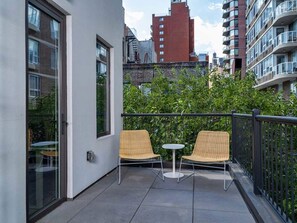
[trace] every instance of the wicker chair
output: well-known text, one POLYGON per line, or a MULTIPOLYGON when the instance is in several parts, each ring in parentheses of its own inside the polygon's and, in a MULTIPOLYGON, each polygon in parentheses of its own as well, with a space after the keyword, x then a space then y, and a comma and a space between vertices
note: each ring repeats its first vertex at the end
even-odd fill
POLYGON ((121 182, 121 166, 124 165, 142 164, 151 163, 153 168, 153 163, 160 163, 162 175, 162 177, 159 176, 159 172, 157 173, 153 171, 157 176, 164 180, 162 159, 159 154, 154 154, 151 143, 149 133, 145 130, 123 130, 120 135, 120 139, 119 162, 119 179, 118 184, 122 183, 121 182), (125 160, 130 162, 126 163, 121 162, 125 160))
MULTIPOLYGON (((179 171, 181 172, 181 168, 182 164, 192 165, 194 171, 188 176, 181 180, 184 180, 191 176, 195 174, 194 170, 194 166, 202 166, 212 168, 224 169, 224 191, 228 190, 233 180, 226 187, 226 163, 229 159, 229 133, 221 131, 200 131, 197 136, 196 141, 192 154, 189 156, 182 156, 181 158, 179 171), (215 164, 217 163, 223 163, 223 167, 209 165, 211 164, 215 164)), ((178 183, 180 180, 178 177, 178 183)))

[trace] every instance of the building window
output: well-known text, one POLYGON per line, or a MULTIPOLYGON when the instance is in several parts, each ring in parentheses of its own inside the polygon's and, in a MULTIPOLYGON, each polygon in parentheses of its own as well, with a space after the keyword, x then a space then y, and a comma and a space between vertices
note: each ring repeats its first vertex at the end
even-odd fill
POLYGON ((160 58, 160 62, 164 62, 164 58, 160 58))
POLYGON ((291 88, 291 93, 296 95, 297 97, 297 82, 292 82, 290 86, 291 88))
POLYGON ((164 24, 160 24, 159 27, 160 28, 164 28, 164 24))
POLYGON ((164 19, 165 18, 161 17, 160 16, 159 21, 164 21, 164 19))
POLYGON ((160 31, 159 34, 162 35, 164 34, 164 31, 160 31))
POLYGON ((96 111, 97 137, 98 137, 110 134, 110 82, 109 59, 109 48, 97 39, 96 50, 96 106, 96 111))
POLYGON ((29 97, 31 98, 35 98, 39 96, 40 96, 40 76, 31 74, 29 74, 29 97))
POLYGON ((53 20, 50 21, 51 37, 53 39, 58 39, 59 35, 59 23, 57 21, 53 20))
POLYGON ((40 25, 40 11, 31 5, 29 5, 28 8, 28 20, 29 24, 33 26, 38 29, 39 29, 40 25))
POLYGON ((160 51, 160 55, 164 55, 164 51, 160 51))
POLYGON ((164 48, 164 44, 160 44, 160 48, 164 48))
POLYGON ((164 38, 163 38, 158 39, 162 42, 163 40, 164 42, 164 38))
POLYGON ((56 49, 52 49, 51 52, 51 69, 56 70, 57 68, 57 64, 58 54, 56 53, 58 53, 56 49))
POLYGON ((38 42, 31 39, 29 39, 29 63, 32 64, 39 64, 39 44, 38 42))

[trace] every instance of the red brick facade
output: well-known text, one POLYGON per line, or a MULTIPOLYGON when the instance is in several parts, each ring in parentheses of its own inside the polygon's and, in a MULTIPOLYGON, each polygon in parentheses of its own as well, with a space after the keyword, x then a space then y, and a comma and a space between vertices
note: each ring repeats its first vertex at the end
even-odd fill
POLYGON ((180 62, 197 61, 197 57, 191 57, 190 54, 194 52, 194 20, 190 18, 189 8, 186 2, 178 2, 176 3, 171 3, 171 8, 170 15, 164 16, 155 16, 155 14, 152 15, 152 37, 155 43, 155 48, 157 55, 157 62, 180 62))

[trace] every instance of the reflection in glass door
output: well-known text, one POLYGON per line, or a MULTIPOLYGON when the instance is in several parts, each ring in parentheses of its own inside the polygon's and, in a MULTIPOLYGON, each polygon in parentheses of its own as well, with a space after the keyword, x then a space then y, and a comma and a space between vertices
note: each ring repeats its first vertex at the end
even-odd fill
POLYGON ((49 9, 42 5, 34 5, 29 3, 27 8, 28 12, 28 26, 27 71, 28 88, 27 97, 28 104, 27 111, 28 154, 27 159, 28 166, 27 171, 27 189, 29 217, 37 214, 61 199, 61 156, 64 144, 63 141, 65 137, 60 130, 62 129, 60 125, 63 112, 63 100, 62 93, 63 83, 62 79, 61 36, 61 23, 51 14, 49 9))

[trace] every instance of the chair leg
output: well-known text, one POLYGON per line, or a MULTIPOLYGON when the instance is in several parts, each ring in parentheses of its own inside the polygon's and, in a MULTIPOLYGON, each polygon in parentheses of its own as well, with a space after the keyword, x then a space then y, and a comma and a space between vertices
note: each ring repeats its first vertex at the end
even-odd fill
POLYGON ((119 168, 118 182, 118 186, 121 182, 121 158, 119 156, 118 170, 119 168))
MULTIPOLYGON (((195 175, 195 173, 194 164, 192 163, 193 172, 187 176, 180 180, 180 178, 178 175, 178 180, 177 181, 178 183, 183 181, 187 179, 193 175, 195 175)), ((181 173, 182 157, 180 163, 180 168, 179 173, 181 173)), ((185 163, 185 164, 190 165, 190 164, 185 163)))
POLYGON ((160 158, 160 162, 162 175, 162 179, 164 182, 164 177, 163 164, 161 156, 160 158))
POLYGON ((232 178, 230 183, 226 186, 226 163, 224 160, 224 191, 226 192, 229 188, 231 185, 233 181, 233 178, 231 177, 232 178))

